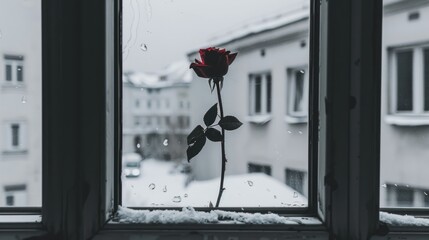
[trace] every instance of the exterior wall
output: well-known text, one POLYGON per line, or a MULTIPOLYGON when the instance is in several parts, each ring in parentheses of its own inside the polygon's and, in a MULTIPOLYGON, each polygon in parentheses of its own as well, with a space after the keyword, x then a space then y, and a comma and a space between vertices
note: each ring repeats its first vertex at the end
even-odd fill
MULTIPOLYGON (((228 160, 226 170, 226 175, 248 173, 248 163, 267 165, 271 166, 272 176, 280 181, 285 183, 285 169, 289 168, 306 172, 308 168, 307 147, 307 123, 292 124, 285 121, 287 101, 287 68, 306 66, 308 62, 308 43, 304 47, 300 46, 301 41, 307 41, 307 21, 303 21, 292 27, 296 29, 287 40, 281 40, 268 44, 254 43, 241 50, 238 42, 235 46, 222 46, 229 50, 238 51, 239 55, 231 66, 228 73, 225 77, 222 93, 225 115, 234 115, 244 123, 241 128, 232 132, 226 131, 226 154, 228 160), (272 80, 272 101, 271 120, 264 124, 256 124, 251 122, 252 117, 249 116, 249 74, 267 72, 271 72, 272 80), (265 56, 261 56, 261 50, 265 50, 265 56), (295 34, 303 30, 304 34, 295 34)), ((208 141, 201 153, 192 160, 192 165, 196 179, 203 180, 219 176, 221 163, 220 156, 220 143, 213 143, 208 141)), ((191 88, 191 100, 194 104, 191 113, 191 127, 202 123, 202 118, 205 112, 217 101, 215 91, 211 94, 206 80, 199 78, 195 75, 191 88)))
MULTIPOLYGON (((429 177, 427 173, 429 154, 429 122, 418 126, 413 126, 407 123, 400 125, 389 123, 388 119, 396 116, 389 109, 391 102, 389 100, 394 92, 391 91, 392 82, 390 74, 389 48, 425 43, 429 43, 429 31, 426 30, 429 24, 429 3, 427 0, 426 5, 420 6, 404 6, 385 13, 383 27, 383 47, 382 60, 383 66, 382 83, 383 87, 382 92, 381 142, 381 157, 382 161, 381 176, 381 184, 396 184, 422 190, 429 189, 429 177), (413 12, 420 12, 420 19, 409 22, 408 15, 413 12)), ((388 204, 385 201, 386 188, 383 188, 381 195, 381 206, 388 204)), ((421 199, 423 195, 423 191, 416 191, 417 196, 414 199, 421 199)), ((422 119, 424 116, 415 116, 407 120, 422 119)), ((421 201, 416 201, 416 206, 422 206, 421 201)))
POLYGON ((42 147, 41 142, 42 132, 41 125, 41 18, 41 1, 34 1, 16 0, 14 1, 0 1, 0 104, 0 203, 0 207, 6 206, 5 186, 18 185, 25 185, 25 193, 20 196, 16 196, 16 204, 22 206, 41 206, 41 167, 42 147), (5 54, 23 56, 23 82, 19 84, 7 84, 5 70, 5 54), (20 139, 24 144, 22 149, 15 151, 8 148, 10 144, 10 127, 5 125, 11 122, 18 122, 25 125, 19 130, 24 132, 20 139))

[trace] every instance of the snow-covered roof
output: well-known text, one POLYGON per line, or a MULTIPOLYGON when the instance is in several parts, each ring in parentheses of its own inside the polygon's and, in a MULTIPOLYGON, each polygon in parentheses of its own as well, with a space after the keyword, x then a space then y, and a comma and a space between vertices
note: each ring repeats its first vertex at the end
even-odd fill
POLYGON ((214 46, 218 46, 226 44, 233 41, 251 36, 260 33, 267 31, 276 29, 290 24, 304 19, 308 18, 309 14, 309 8, 308 4, 303 4, 294 9, 289 10, 288 12, 274 15, 261 19, 259 21, 242 26, 240 28, 230 31, 219 37, 215 37, 209 41, 209 45, 214 46))
POLYGON ((132 84, 137 87, 150 88, 159 88, 168 87, 180 84, 189 83, 192 81, 192 73, 189 68, 190 63, 186 59, 181 61, 175 62, 170 64, 165 68, 157 72, 153 73, 141 72, 132 72, 124 73, 123 80, 124 82, 128 82, 132 84))

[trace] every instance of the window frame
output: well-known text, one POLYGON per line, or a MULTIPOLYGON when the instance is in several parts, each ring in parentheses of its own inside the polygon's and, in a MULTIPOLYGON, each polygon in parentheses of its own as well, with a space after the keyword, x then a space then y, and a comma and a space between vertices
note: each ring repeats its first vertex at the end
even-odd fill
POLYGON ((425 110, 424 77, 425 72, 424 65, 424 51, 429 49, 429 43, 419 43, 411 45, 394 47, 388 47, 388 76, 389 82, 388 86, 389 98, 389 112, 387 117, 386 115, 386 121, 391 124, 404 125, 416 124, 421 125, 429 125, 429 111, 425 110), (412 87, 411 91, 412 109, 408 111, 401 111, 397 109, 398 102, 397 89, 398 91, 397 62, 397 52, 411 50, 412 54, 413 67, 412 72, 412 87))
POLYGON ((268 117, 271 116, 271 112, 272 104, 268 97, 267 93, 269 90, 272 95, 272 83, 268 85, 268 79, 272 80, 272 75, 271 71, 262 71, 260 72, 250 73, 248 82, 249 84, 249 109, 248 113, 249 117, 262 116, 268 117), (260 77, 261 84, 260 91, 260 103, 259 101, 260 107, 259 112, 256 112, 256 105, 258 104, 256 100, 256 77, 260 77), (270 87, 270 90, 267 88, 270 87))
POLYGON ((308 65, 301 65, 303 66, 288 67, 286 71, 287 73, 287 96, 286 103, 287 101, 286 116, 286 121, 289 123, 307 123, 309 100, 309 82, 308 65), (295 111, 294 108, 296 92, 296 77, 294 72, 304 70, 303 89, 303 95, 302 99, 303 103, 303 107, 302 111, 295 111))
MULTIPOLYGON (((166 236, 179 235, 184 238, 197 234, 222 237, 227 236, 278 237, 324 239, 330 238, 343 239, 386 239, 392 236, 405 236, 409 239, 429 236, 422 228, 401 229, 386 236, 380 236, 385 232, 378 222, 379 168, 379 143, 381 75, 381 28, 382 0, 312 0, 310 32, 318 34, 309 41, 312 54, 310 69, 310 90, 315 92, 310 97, 309 127, 310 137, 309 155, 316 155, 320 161, 311 163, 309 174, 316 170, 318 178, 311 180, 318 191, 319 205, 314 209, 324 222, 324 226, 282 226, 168 225, 149 225, 142 229, 141 225, 108 224, 120 201, 121 189, 119 172, 121 151, 121 105, 121 61, 120 28, 121 0, 96 1, 92 0, 42 0, 43 57, 43 188, 42 223, 17 224, 13 223, 0 224, 0 237, 18 236, 26 237, 49 233, 64 239, 122 239, 132 237, 161 235, 166 236), (319 111, 312 111, 311 106, 318 106, 319 111), (320 84, 311 80, 320 77, 320 84), (69 152, 70 156, 64 156, 64 152, 69 152)), ((28 213, 29 209, 8 209, 9 213, 28 213)))
POLYGON ((4 81, 2 81, 2 85, 14 85, 12 86, 19 85, 23 85, 25 84, 24 63, 25 63, 23 55, 4 54, 3 59, 5 70, 4 81), (10 66, 10 71, 11 77, 9 81, 7 78, 7 66, 10 66), (19 76, 21 76, 21 80, 19 80, 19 76), (21 68, 21 70, 17 69, 21 68))

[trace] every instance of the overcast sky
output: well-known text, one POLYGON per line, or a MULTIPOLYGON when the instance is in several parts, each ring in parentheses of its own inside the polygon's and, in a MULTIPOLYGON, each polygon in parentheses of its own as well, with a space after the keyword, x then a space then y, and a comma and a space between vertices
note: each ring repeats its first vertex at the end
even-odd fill
POLYGON ((186 53, 204 46, 211 38, 222 35, 229 30, 234 29, 267 16, 284 12, 308 0, 123 0, 123 57, 124 71, 157 71, 172 62, 184 59, 186 53))

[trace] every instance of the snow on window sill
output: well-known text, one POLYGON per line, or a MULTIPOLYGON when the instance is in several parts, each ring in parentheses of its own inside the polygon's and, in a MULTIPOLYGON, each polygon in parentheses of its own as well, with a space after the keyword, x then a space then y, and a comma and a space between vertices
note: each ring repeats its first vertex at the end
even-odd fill
POLYGON ((406 216, 394 214, 384 212, 380 212, 380 221, 393 226, 400 226, 404 227, 406 226, 425 227, 429 226, 429 219, 419 218, 417 218, 413 216, 405 215, 406 216))
POLYGON ((248 116, 244 119, 248 122, 263 125, 271 121, 272 117, 271 115, 250 115, 252 116, 248 116))
POLYGON ((403 126, 420 126, 429 125, 429 115, 389 115, 385 117, 385 122, 392 125, 403 126))
POLYGON ((284 120, 288 123, 291 124, 296 124, 307 123, 307 116, 285 116, 284 120))
POLYGON ((120 206, 113 222, 122 223, 163 224, 266 224, 305 225, 322 225, 321 221, 319 219, 311 217, 285 217, 272 213, 267 214, 235 212, 219 210, 212 210, 209 212, 197 211, 191 207, 184 207, 181 211, 175 210, 136 210, 123 207, 120 206))

